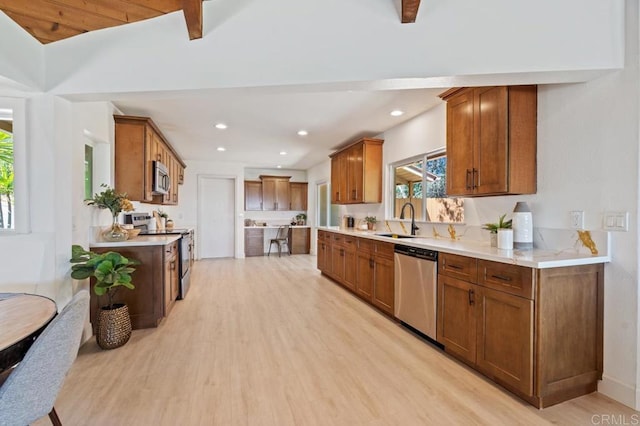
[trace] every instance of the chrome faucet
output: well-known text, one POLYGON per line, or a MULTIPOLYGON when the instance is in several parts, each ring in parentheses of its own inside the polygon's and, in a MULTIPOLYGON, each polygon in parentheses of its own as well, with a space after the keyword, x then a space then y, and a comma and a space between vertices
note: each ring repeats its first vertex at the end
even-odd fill
POLYGON ((400 215, 400 219, 404 219, 404 210, 407 205, 410 206, 411 220, 411 235, 416 235, 416 231, 420 228, 416 226, 415 221, 415 212, 414 207, 409 201, 402 206, 400 215))

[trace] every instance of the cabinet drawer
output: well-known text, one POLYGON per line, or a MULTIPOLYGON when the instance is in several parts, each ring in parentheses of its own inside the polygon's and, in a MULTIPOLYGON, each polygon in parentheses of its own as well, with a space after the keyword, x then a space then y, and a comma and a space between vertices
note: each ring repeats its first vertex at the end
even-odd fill
POLYGON ((343 241, 343 243, 346 249, 351 251, 355 251, 357 247, 357 238, 352 236, 344 236, 343 241))
POLYGON ((335 244, 342 244, 344 240, 344 236, 342 234, 332 233, 330 235, 330 240, 335 244))
POLYGON ((438 273, 444 275, 475 283, 477 280, 477 259, 468 257, 446 253, 439 253, 438 268, 438 273))
POLYGON ((357 247, 359 252, 369 253, 373 252, 374 248, 374 241, 366 238, 358 238, 357 241, 357 247))
POLYGON ((173 242, 164 246, 165 258, 166 258, 170 257, 176 254, 177 254, 177 242, 173 242))
POLYGON ((394 251, 394 244, 390 243, 381 242, 375 241, 374 244, 374 249, 376 256, 384 257, 388 258, 393 259, 394 251))
POLYGON ((318 235, 317 237, 319 241, 324 241, 327 239, 328 235, 329 234, 325 231, 320 230, 318 231, 318 235))
POLYGON ((533 292, 534 290, 532 269, 527 267, 484 260, 478 260, 478 284, 501 291, 533 300, 534 296, 533 292))

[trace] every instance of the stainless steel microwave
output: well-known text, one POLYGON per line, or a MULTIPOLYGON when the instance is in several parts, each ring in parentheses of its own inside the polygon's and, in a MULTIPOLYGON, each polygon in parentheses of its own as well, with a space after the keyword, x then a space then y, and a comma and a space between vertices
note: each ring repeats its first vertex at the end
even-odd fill
POLYGON ((168 194, 170 189, 170 179, 167 167, 162 163, 158 161, 153 161, 154 178, 153 179, 153 192, 159 194, 168 194))

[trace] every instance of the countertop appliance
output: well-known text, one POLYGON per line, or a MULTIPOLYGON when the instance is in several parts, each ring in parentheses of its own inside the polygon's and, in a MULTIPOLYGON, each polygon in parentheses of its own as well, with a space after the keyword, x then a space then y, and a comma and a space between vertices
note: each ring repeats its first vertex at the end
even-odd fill
POLYGON ((151 218, 150 214, 145 212, 124 212, 124 224, 131 224, 137 229, 142 229, 143 231, 147 230, 149 222, 151 218))
POLYGON ((395 282, 395 303, 394 314, 400 321, 425 335, 435 341, 436 337, 437 271, 437 264, 438 252, 432 250, 400 245, 396 245, 394 250, 395 282))

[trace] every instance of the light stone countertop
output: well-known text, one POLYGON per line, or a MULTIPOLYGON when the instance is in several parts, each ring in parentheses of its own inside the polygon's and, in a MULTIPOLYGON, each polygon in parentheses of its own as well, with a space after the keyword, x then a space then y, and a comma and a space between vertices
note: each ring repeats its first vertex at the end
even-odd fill
MULTIPOLYGON (((276 229, 281 227, 282 226, 288 226, 286 225, 270 225, 264 226, 258 225, 252 226, 254 225, 250 226, 246 226, 243 228, 248 229, 276 229)), ((291 228, 310 228, 310 225, 287 225, 291 228)))
POLYGON ((160 246, 169 244, 180 239, 182 234, 168 234, 166 235, 139 235, 131 239, 119 242, 96 241, 89 244, 90 249, 91 248, 127 247, 146 246, 160 246))
POLYGON ((417 236, 413 238, 396 238, 379 236, 375 234, 387 233, 383 231, 366 231, 343 229, 336 227, 318 227, 322 230, 398 244, 472 257, 540 269, 602 263, 606 263, 612 261, 607 250, 603 252, 607 254, 593 255, 583 248, 545 249, 536 248, 529 250, 502 250, 490 246, 489 242, 468 240, 455 240, 444 237, 417 236))

